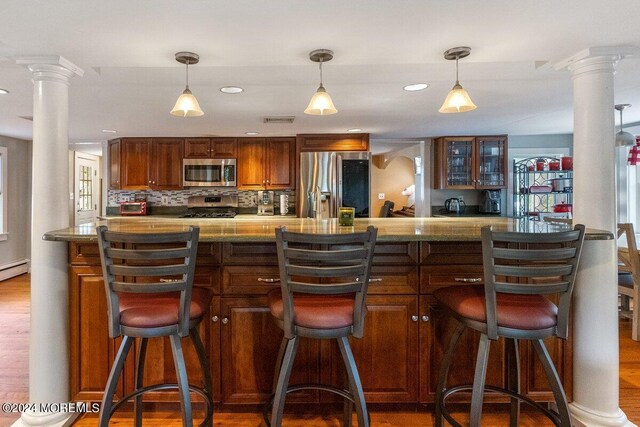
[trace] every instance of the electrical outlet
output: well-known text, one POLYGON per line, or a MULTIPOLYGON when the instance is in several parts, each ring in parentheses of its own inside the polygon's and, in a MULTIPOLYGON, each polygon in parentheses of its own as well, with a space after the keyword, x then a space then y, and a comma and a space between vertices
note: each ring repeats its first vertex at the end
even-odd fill
POLYGON ((164 196, 161 196, 161 204, 166 206, 167 205, 169 204, 169 198, 170 197, 162 195, 164 196))
POLYGON ((378 193, 378 199, 380 200, 384 200, 385 198, 385 193, 378 193))

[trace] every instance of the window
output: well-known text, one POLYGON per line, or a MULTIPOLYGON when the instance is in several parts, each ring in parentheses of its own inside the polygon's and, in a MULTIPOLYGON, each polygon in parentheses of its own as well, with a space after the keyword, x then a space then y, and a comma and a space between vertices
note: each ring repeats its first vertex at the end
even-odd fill
POLYGON ((7 206, 8 202, 7 197, 7 190, 8 186, 7 177, 8 176, 7 171, 8 166, 7 155, 7 147, 0 147, 0 240, 7 240, 7 206))

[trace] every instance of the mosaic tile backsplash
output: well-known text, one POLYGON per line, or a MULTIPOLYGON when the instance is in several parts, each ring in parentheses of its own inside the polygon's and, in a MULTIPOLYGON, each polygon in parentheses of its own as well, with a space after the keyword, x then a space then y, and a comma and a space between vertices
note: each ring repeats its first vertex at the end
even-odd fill
MULTIPOLYGON (((188 197, 195 196, 232 195, 237 195, 239 207, 244 208, 257 207, 257 191, 239 191, 235 188, 227 189, 215 189, 208 188, 204 189, 195 189, 164 191, 137 191, 115 190, 109 190, 108 195, 108 207, 118 207, 121 202, 131 201, 135 200, 135 197, 145 195, 148 203, 152 206, 186 206, 188 197)), ((289 195, 289 208, 295 207, 295 191, 291 190, 275 191, 274 206, 279 207, 279 194, 285 194, 289 195)))

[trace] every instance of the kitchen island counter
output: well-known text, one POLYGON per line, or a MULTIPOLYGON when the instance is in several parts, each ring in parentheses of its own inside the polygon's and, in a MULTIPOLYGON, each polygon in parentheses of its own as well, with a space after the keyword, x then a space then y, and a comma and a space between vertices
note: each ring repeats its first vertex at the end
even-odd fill
MULTIPOLYGON (((200 240, 204 242, 245 241, 275 241, 274 227, 285 226, 291 231, 322 234, 333 233, 350 233, 364 230, 367 226, 372 225, 378 228, 378 241, 480 241, 480 228, 486 225, 491 225, 499 231, 540 232, 560 231, 568 227, 561 224, 539 222, 522 219, 502 217, 430 218, 384 218, 356 219, 353 226, 339 226, 337 219, 315 220, 317 219, 273 216, 259 216, 247 215, 229 219, 207 219, 152 217, 115 217, 90 224, 47 232, 42 239, 56 241, 97 241, 95 225, 106 225, 113 231, 149 233, 157 233, 184 230, 191 225, 200 226, 200 240)), ((612 234, 605 231, 588 229, 586 238, 590 240, 608 240, 613 238, 612 234)))

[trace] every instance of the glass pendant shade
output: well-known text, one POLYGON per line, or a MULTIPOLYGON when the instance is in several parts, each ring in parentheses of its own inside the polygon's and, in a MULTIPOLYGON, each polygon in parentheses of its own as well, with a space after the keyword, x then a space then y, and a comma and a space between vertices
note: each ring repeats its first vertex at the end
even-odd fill
POLYGON ((636 142, 636 137, 632 134, 628 132, 625 132, 621 130, 621 131, 616 134, 616 136, 615 143, 616 141, 616 146, 631 146, 635 144, 636 142))
POLYGON ((188 86, 179 97, 175 105, 170 113, 175 116, 186 117, 192 117, 201 116, 205 113, 201 109, 197 100, 190 90, 189 91, 188 86))
POLYGON ((448 94, 443 104, 438 111, 441 113, 457 113, 470 111, 476 109, 477 107, 473 102, 465 89, 456 80, 456 83, 448 94))
POLYGON ((311 99, 307 107, 304 111, 305 114, 316 115, 328 115, 335 114, 339 111, 335 107, 330 96, 321 84, 318 89, 311 99))

